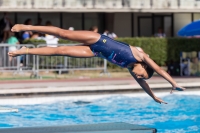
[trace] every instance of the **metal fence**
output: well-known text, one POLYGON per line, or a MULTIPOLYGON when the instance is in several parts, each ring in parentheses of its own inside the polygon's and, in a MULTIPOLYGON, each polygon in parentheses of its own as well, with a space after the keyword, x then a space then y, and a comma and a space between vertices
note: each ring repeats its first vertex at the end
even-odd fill
MULTIPOLYGON (((0 44, 0 71, 1 73, 6 72, 13 72, 13 74, 22 73, 26 71, 28 71, 34 73, 35 71, 35 55, 23 55, 15 57, 12 57, 12 58, 8 56, 8 52, 12 50, 20 49, 20 45, 12 45, 4 44, 0 44)), ((28 48, 35 48, 35 46, 31 44, 27 44, 22 46, 26 46, 28 48)))
MULTIPOLYGON (((16 45, 0 44, 0 71, 1 73, 6 72, 13 72, 13 74, 28 72, 32 72, 30 73, 35 76, 39 76, 39 72, 44 71, 51 71, 58 72, 59 75, 63 72, 67 72, 77 70, 101 70, 106 73, 107 71, 107 60, 96 57, 90 58, 76 58, 65 56, 50 56, 30 55, 23 55, 11 58, 7 54, 10 49, 11 51, 11 47, 15 47, 15 49, 20 49, 20 47, 25 46, 28 48, 35 48, 35 46, 31 44, 29 44, 23 45, 25 44, 16 45)), ((44 47, 47 45, 45 44, 41 44, 37 46, 37 48, 44 47)), ((64 45, 65 44, 61 45, 64 46, 64 45)))

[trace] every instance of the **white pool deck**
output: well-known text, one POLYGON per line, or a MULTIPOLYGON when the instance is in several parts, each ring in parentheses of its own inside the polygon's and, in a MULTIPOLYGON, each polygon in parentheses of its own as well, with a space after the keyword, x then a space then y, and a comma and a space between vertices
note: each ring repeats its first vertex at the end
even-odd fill
MULTIPOLYGON (((59 94, 63 94, 78 95, 84 93, 91 93, 95 94, 97 93, 128 92, 134 92, 142 91, 142 89, 133 78, 99 78, 97 79, 78 79, 68 80, 70 79, 62 80, 37 80, 15 81, 0 81, 0 96, 27 95, 32 95, 30 94, 36 95, 59 94)), ((185 87, 187 89, 184 91, 196 90, 200 90, 200 77, 174 77, 175 81, 181 86, 185 87)), ((154 91, 159 91, 166 90, 170 91, 171 87, 171 84, 167 82, 167 81, 160 77, 154 77, 151 79, 146 81, 153 90, 154 91)))

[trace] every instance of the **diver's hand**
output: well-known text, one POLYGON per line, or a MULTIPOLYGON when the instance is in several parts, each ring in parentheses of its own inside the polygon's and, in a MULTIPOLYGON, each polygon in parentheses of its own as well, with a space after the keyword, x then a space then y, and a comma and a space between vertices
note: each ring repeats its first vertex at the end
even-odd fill
POLYGON ((154 97, 154 100, 159 103, 162 104, 160 103, 168 104, 166 102, 161 99, 157 97, 154 97))
POLYGON ((174 85, 170 93, 172 94, 173 92, 173 90, 182 91, 184 91, 186 88, 176 85, 175 87, 174 85))
POLYGON ((18 32, 23 31, 26 26, 27 25, 20 24, 16 24, 12 27, 11 31, 14 32, 18 32))

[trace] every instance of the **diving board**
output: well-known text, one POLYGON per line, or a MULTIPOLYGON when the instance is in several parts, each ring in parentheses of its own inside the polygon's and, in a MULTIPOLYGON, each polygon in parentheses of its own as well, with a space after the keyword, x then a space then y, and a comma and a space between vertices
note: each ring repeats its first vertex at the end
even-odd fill
POLYGON ((0 129, 0 133, 155 133, 158 131, 154 128, 151 128, 143 126, 136 125, 125 123, 103 123, 99 124, 95 124, 79 125, 74 125, 60 126, 42 127, 33 127, 15 128, 10 128, 0 129))

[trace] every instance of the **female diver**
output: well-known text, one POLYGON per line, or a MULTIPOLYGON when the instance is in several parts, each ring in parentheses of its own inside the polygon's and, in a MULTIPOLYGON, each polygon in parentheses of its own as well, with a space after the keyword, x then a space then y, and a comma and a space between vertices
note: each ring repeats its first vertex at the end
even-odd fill
POLYGON ((152 77, 154 71, 168 81, 172 86, 171 94, 173 90, 183 91, 185 89, 177 84, 168 73, 163 70, 140 48, 136 47, 120 42, 114 40, 106 36, 90 31, 72 31, 50 26, 37 26, 17 24, 11 28, 11 32, 32 31, 39 32, 56 36, 60 38, 66 39, 82 43, 82 45, 72 46, 62 46, 54 48, 50 47, 35 48, 29 49, 23 46, 20 50, 9 52, 8 55, 11 56, 16 56, 25 54, 40 55, 58 55, 74 57, 80 57, 84 58, 91 57, 96 57, 94 56, 100 57, 106 59, 112 63, 117 65, 128 69, 130 73, 144 90, 147 94, 151 96, 155 101, 159 103, 163 103, 167 104, 166 102, 159 98, 155 96, 149 86, 144 79, 148 79, 152 77))

